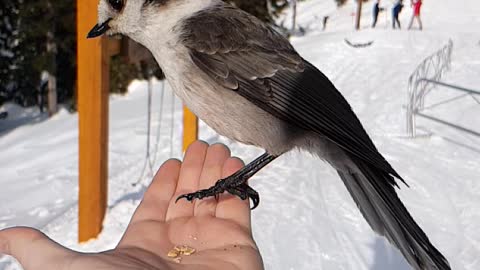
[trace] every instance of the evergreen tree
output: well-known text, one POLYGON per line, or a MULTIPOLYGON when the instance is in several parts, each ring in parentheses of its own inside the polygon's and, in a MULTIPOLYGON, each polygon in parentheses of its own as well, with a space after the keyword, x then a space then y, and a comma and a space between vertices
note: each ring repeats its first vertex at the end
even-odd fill
POLYGON ((47 65, 53 63, 48 63, 46 52, 46 42, 47 30, 49 29, 48 20, 44 6, 44 1, 32 1, 26 2, 18 1, 19 16, 17 28, 18 34, 17 40, 18 44, 16 49, 14 58, 15 68, 12 72, 14 79, 15 100, 23 106, 30 106, 36 104, 37 94, 37 89, 39 85, 41 72, 45 69, 48 70, 47 65))
POLYGON ((17 33, 18 11, 17 6, 14 0, 5 0, 2 7, 0 9, 0 77, 0 106, 5 100, 11 99, 12 93, 12 83, 14 80, 11 70, 15 68, 14 61, 16 47, 17 33))
POLYGON ((274 24, 274 17, 276 16, 289 4, 287 0, 229 0, 229 2, 241 9, 246 11, 255 16, 263 21, 274 24))
POLYGON ((337 4, 337 6, 341 6, 347 2, 347 0, 335 0, 335 1, 337 4))
POLYGON ((57 50, 55 62, 56 64, 56 70, 58 94, 58 98, 59 102, 64 103, 69 101, 74 103, 74 94, 76 86, 76 55, 77 51, 76 34, 76 1, 72 0, 65 0, 59 1, 55 0, 51 0, 55 8, 55 38, 57 50))
POLYGON ((1 17, 0 28, 0 95, 25 106, 34 105, 37 101, 41 72, 46 71, 57 77, 57 94, 60 102, 72 99, 75 82, 76 29, 75 18, 75 0, 56 1, 52 0, 31 1, 17 0, 4 0, 5 2, 0 10, 1 17), (51 45, 49 50, 47 45, 51 45), (57 74, 58 70, 62 74, 57 74))
POLYGON ((230 0, 229 2, 241 9, 245 10, 246 11, 260 19, 267 22, 272 22, 272 18, 270 13, 269 13, 267 0, 230 0))
POLYGON ((75 0, 69 0, 58 1, 50 0, 44 0, 42 1, 26 1, 20 4, 19 9, 19 20, 18 31, 19 33, 17 55, 16 56, 17 68, 15 74, 17 86, 17 95, 21 95, 24 105, 31 105, 36 104, 36 97, 40 82, 40 75, 44 70, 57 77, 57 91, 60 102, 65 101, 73 96, 73 89, 75 82, 75 66, 76 44, 75 39, 76 33, 75 22, 75 0), (46 47, 49 43, 53 49, 46 47), (57 74, 58 70, 62 74, 57 74))

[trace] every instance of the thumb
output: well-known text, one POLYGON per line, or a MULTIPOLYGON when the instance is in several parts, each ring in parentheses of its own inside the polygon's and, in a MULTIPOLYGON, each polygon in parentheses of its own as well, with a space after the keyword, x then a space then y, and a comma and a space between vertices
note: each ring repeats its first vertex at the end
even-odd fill
POLYGON ((19 227, 4 230, 0 230, 0 253, 10 255, 17 259, 22 266, 27 270, 40 269, 60 269, 64 263, 73 257, 75 253, 58 244, 39 231, 31 228, 23 228, 19 227))

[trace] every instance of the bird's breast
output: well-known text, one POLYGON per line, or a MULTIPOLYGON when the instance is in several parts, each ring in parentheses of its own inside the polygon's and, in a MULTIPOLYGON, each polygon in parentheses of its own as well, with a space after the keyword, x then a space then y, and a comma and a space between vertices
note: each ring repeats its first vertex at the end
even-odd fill
POLYGON ((195 64, 182 54, 169 64, 163 67, 168 81, 176 94, 189 108, 195 114, 218 133, 229 138, 246 144, 253 145, 263 148, 272 154, 281 154, 289 150, 294 147, 292 137, 299 133, 296 128, 277 118, 271 114, 258 107, 234 91, 226 88, 216 83, 194 65, 195 64))

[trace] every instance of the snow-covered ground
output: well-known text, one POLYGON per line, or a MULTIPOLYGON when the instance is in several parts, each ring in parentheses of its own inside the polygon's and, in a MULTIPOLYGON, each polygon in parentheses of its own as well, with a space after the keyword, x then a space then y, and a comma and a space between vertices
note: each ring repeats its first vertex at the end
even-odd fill
MULTIPOLYGON (((443 81, 480 90, 480 2, 476 0, 425 0, 423 8, 424 31, 394 31, 389 28, 391 19, 382 13, 377 29, 367 29, 371 21, 371 3, 365 3, 362 32, 352 32, 354 4, 350 3, 337 11, 332 0, 310 0, 299 4, 299 25, 307 30, 307 35, 291 39, 299 52, 326 74, 349 101, 380 150, 411 186, 398 192, 412 214, 434 243, 450 261, 453 269, 476 270, 480 269, 480 154, 480 139, 427 120, 417 119, 421 134, 432 134, 415 139, 406 138, 404 106, 406 102, 408 77, 421 60, 442 47, 452 38, 454 44, 452 68, 443 81), (345 45, 344 38, 357 42, 375 41, 372 46, 359 50, 345 45), (331 16, 326 31, 321 31, 321 17, 331 16)), ((51 119, 47 119, 34 110, 25 110, 6 104, 0 111, 9 110, 10 118, 0 121, 0 228, 18 225, 26 225, 38 228, 60 243, 81 251, 94 251, 112 248, 117 243, 142 195, 144 187, 132 188, 131 184, 139 179, 145 161, 147 82, 134 82, 127 96, 113 96, 110 103, 109 206, 104 231, 98 240, 82 245, 76 244, 77 232, 77 115, 62 111, 51 119)), ((251 183, 262 195, 262 204, 253 213, 254 234, 262 253, 267 269, 351 269, 358 270, 409 269, 402 256, 385 241, 374 234, 362 217, 333 169, 304 153, 292 152, 281 158, 258 174, 251 183)), ((169 157, 181 157, 181 103, 173 97, 168 87, 162 92, 162 83, 155 81, 152 136, 152 153, 156 156, 155 169, 169 157), (159 124, 160 111, 163 121, 159 124)), ((469 95, 426 111, 431 115, 480 131, 480 104, 469 95)), ((230 141, 217 135, 203 124, 200 137, 209 142, 224 142, 232 148, 233 154, 250 161, 262 151, 230 141)), ((427 98, 427 106, 462 94, 446 88, 437 88, 427 98)), ((19 269, 18 265, 4 258, 0 263, 0 269, 19 269)), ((407 6, 402 13, 402 26, 408 25, 411 9, 407 6)), ((148 170, 141 179, 147 184, 150 176, 148 170)), ((382 1, 389 13, 390 1, 382 1)))

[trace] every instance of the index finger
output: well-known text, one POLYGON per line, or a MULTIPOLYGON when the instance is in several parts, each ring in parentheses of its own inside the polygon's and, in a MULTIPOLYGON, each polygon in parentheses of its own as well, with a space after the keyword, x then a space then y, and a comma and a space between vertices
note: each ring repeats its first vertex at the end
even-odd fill
MULTIPOLYGON (((216 217, 225 219, 230 220, 251 231, 251 215, 250 204, 249 199, 243 200, 236 196, 227 193, 223 193, 220 197, 216 210, 216 217)), ((222 174, 222 178, 225 178, 233 174, 242 168, 244 165, 243 161, 237 158, 229 158, 224 165, 222 174)))
POLYGON ((165 221, 168 208, 175 192, 180 171, 181 163, 180 161, 171 159, 163 164, 155 176, 151 184, 146 191, 143 199, 132 218, 132 223, 145 220, 165 221))

